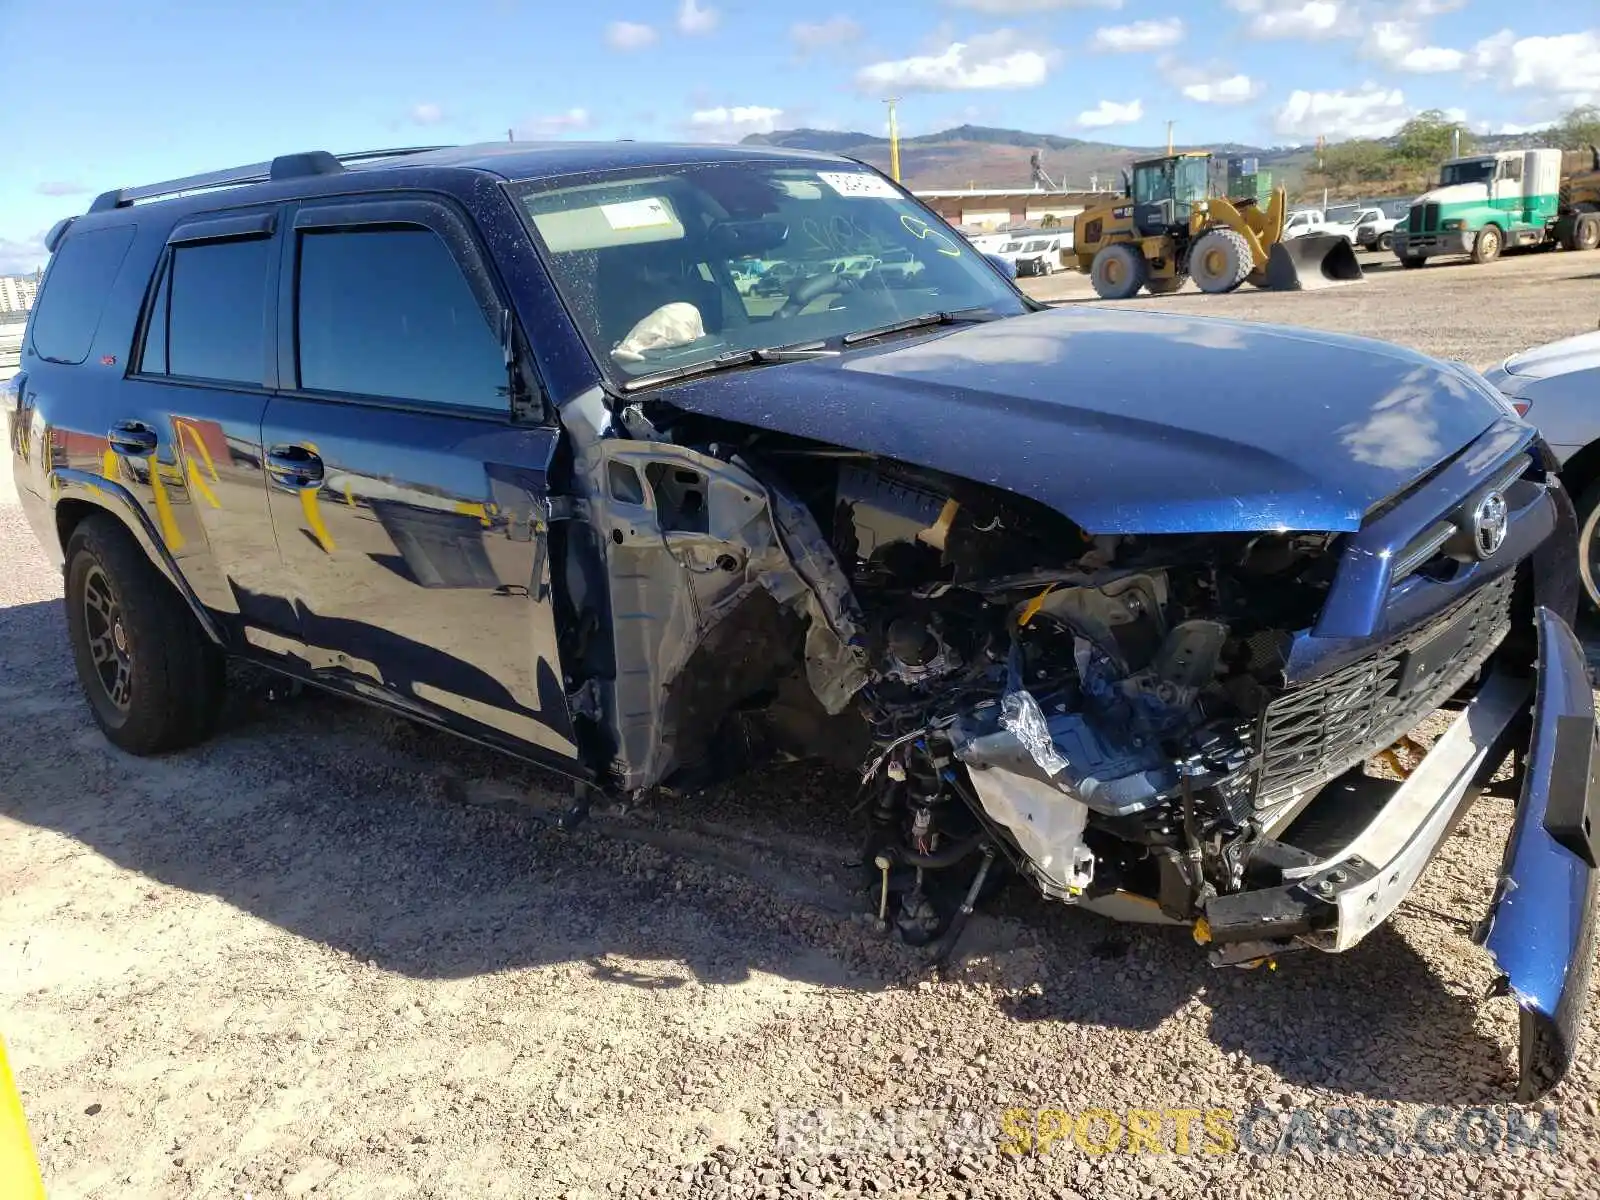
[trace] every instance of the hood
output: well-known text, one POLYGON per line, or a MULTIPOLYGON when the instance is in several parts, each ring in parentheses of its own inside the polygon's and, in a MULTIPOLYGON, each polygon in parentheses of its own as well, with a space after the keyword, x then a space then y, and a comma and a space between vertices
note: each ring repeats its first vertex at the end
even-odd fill
POLYGON ((1501 365, 1504 371, 1519 378, 1538 379, 1580 371, 1600 368, 1600 332, 1592 332, 1564 339, 1511 356, 1501 365))
POLYGON ((1473 439, 1507 411, 1501 398, 1476 375, 1386 343, 1288 328, 1083 305, 1037 312, 818 360, 712 375, 664 388, 653 395, 682 409, 898 459, 1027 496, 1055 509, 1092 534, 1282 530, 1349 531, 1359 527, 1363 514, 1473 439))
POLYGON ((1469 183, 1444 186, 1433 189, 1412 201, 1412 206, 1428 203, 1437 203, 1441 205, 1487 202, 1489 194, 1487 185, 1482 183, 1469 183))

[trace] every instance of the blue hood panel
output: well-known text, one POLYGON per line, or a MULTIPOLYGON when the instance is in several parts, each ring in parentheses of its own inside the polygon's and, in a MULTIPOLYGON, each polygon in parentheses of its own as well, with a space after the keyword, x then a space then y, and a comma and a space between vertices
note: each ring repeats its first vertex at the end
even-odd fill
POLYGON ((1481 380, 1431 358, 1386 343, 1282 327, 1083 305, 1032 313, 825 359, 711 376, 664 389, 655 395, 685 410, 883 455, 1031 497, 1060 512, 1091 533, 1159 533, 1283 530, 1347 531, 1359 528, 1364 513, 1467 444, 1508 410, 1481 380))

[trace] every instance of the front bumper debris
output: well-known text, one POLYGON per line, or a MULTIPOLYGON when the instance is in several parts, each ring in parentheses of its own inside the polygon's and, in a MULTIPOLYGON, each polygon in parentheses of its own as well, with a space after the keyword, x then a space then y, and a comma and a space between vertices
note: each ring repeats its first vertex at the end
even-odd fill
POLYGON ((1540 650, 1537 682, 1497 672, 1490 677, 1412 773, 1400 783, 1364 778, 1359 768, 1327 786, 1341 790, 1347 809, 1372 814, 1364 823, 1353 822, 1336 843, 1306 854, 1291 827, 1282 843, 1266 844, 1255 855, 1281 873, 1279 884, 1211 898, 1197 931, 1218 964, 1242 962, 1305 946, 1336 953, 1350 948, 1395 911, 1519 734, 1531 694, 1534 714, 1525 782, 1494 902, 1480 934, 1503 974, 1504 988, 1522 1007, 1519 1099, 1531 1101, 1551 1089, 1569 1069, 1585 1012, 1595 939, 1596 858, 1600 856, 1600 753, 1596 752, 1594 704, 1582 649, 1562 618, 1541 607, 1537 616, 1540 650))
POLYGON ((1553 1088, 1570 1068, 1589 1001, 1589 983, 1595 952, 1596 857, 1600 847, 1600 792, 1593 697, 1583 649, 1565 622, 1544 608, 1537 615, 1541 658, 1526 776, 1494 899, 1479 935, 1501 971, 1503 989, 1520 1005, 1519 1101, 1531 1101, 1553 1088))

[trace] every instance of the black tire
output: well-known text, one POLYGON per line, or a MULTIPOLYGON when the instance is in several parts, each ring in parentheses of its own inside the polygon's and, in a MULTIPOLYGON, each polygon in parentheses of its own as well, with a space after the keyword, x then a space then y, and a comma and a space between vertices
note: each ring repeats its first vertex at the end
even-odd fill
POLYGON ((1392 233, 1386 233, 1379 234, 1376 245, 1378 250, 1385 252, 1392 251, 1393 241, 1392 233))
POLYGON ((1191 248, 1188 260, 1189 274, 1201 291, 1213 294, 1231 292, 1240 287, 1252 271, 1253 261, 1248 242, 1242 235, 1231 229, 1213 229, 1200 237, 1191 248))
POLYGON ((1426 263, 1426 256, 1420 255, 1401 255, 1399 259, 1401 266, 1406 269, 1417 269, 1423 267, 1426 263))
POLYGON ((178 750, 202 740, 212 729, 224 690, 224 657, 198 625, 183 599, 147 558, 129 532, 111 516, 93 515, 80 522, 69 537, 65 553, 65 601, 68 632, 78 676, 96 723, 115 746, 138 756, 178 750))
POLYGON ((1581 213, 1574 219, 1573 248, 1577 250, 1594 250, 1600 246, 1600 213, 1581 213))
POLYGON ((1188 275, 1184 273, 1179 273, 1170 278, 1151 279, 1147 280, 1146 287, 1149 293, 1154 296, 1167 295, 1179 291, 1188 281, 1188 275))
POLYGON ((1574 501, 1579 529, 1578 554, 1582 602, 1591 614, 1600 614, 1600 480, 1589 485, 1574 501))
POLYGON ((1486 264, 1494 261, 1499 257, 1504 244, 1503 236, 1498 227, 1491 224, 1483 227, 1476 237, 1470 259, 1477 264, 1486 264))
POLYGON ((1097 295, 1104 299, 1124 299, 1134 296, 1147 281, 1148 265, 1140 252, 1124 242, 1103 247, 1095 256, 1091 265, 1091 279, 1097 295))

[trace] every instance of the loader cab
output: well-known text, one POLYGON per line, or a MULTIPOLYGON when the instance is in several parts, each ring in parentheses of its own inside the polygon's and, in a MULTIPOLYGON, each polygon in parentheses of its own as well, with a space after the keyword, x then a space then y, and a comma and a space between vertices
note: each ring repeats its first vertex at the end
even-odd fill
POLYGON ((1131 188, 1135 226, 1140 235, 1149 236, 1177 228, 1187 229, 1194 205, 1208 198, 1210 166, 1210 156, 1205 154, 1181 154, 1138 162, 1133 165, 1131 188))

